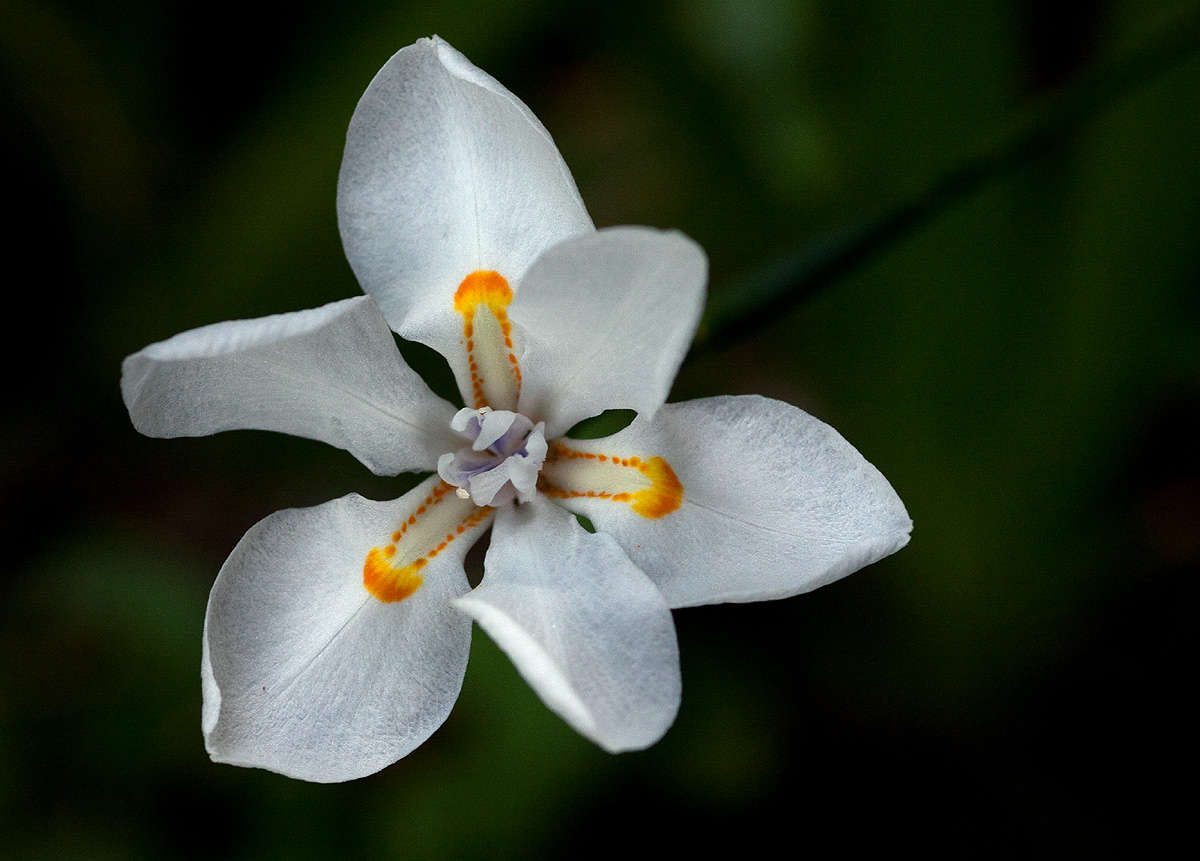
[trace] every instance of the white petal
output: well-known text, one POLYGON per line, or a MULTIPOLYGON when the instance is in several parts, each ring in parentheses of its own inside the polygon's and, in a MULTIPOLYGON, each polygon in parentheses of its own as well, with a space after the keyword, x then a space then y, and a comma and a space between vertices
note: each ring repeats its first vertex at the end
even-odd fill
POLYGON ((455 602, 499 644, 544 702, 578 731, 610 752, 640 749, 656 742, 671 724, 678 709, 681 685, 677 644, 671 615, 661 594, 609 537, 586 533, 571 514, 536 496, 530 503, 498 511, 482 585, 455 602))
MULTIPOLYGON (((652 423, 639 418, 626 429, 602 440, 563 440, 571 449, 627 458, 661 457, 667 461, 682 485, 682 505, 661 517, 647 517, 635 512, 631 505, 590 497, 564 499, 563 505, 588 517, 598 530, 613 535, 634 562, 660 587, 672 607, 778 598, 808 591, 851 573, 898 550, 908 542, 912 523, 889 481, 832 428, 789 404, 755 396, 710 398, 663 406, 652 423)), ((549 461, 542 474, 555 481, 554 467, 549 461)), ((605 468, 584 465, 600 479, 605 468)))
POLYGON ((649 419, 663 402, 694 334, 704 305, 707 260, 700 246, 682 234, 637 227, 617 227, 569 240, 549 249, 530 269, 508 314, 523 330, 526 348, 521 360, 523 381, 518 410, 523 414, 547 421, 547 438, 556 438, 580 420, 612 408, 630 408, 649 419))
POLYGON ((309 310, 254 319, 219 323, 184 332, 127 357, 122 366, 121 392, 136 429, 153 437, 197 436, 232 429, 264 429, 317 439, 347 450, 379 475, 430 468, 440 454, 457 444, 447 425, 454 412, 452 405, 434 395, 417 375, 401 359, 387 325, 369 297, 356 297, 309 310))
POLYGON ((302 779, 323 782, 347 780, 375 772, 416 748, 444 721, 458 695, 469 654, 470 627, 450 602, 469 589, 461 559, 487 523, 475 526, 421 568, 422 582, 408 598, 384 604, 364 587, 364 562, 371 548, 381 545, 439 480, 433 477, 397 501, 376 503, 353 494, 312 508, 279 511, 250 528, 224 565, 209 598, 203 646, 204 735, 214 761, 264 768, 302 779))
POLYGON ((339 223, 346 254, 363 288, 375 297, 392 327, 402 335, 438 349, 452 365, 467 403, 473 402, 460 316, 454 310, 453 295, 467 275, 475 271, 498 271, 514 289, 532 261, 549 245, 593 228, 568 170, 548 132, 520 100, 436 36, 399 50, 379 71, 360 100, 350 124, 338 188, 339 223))

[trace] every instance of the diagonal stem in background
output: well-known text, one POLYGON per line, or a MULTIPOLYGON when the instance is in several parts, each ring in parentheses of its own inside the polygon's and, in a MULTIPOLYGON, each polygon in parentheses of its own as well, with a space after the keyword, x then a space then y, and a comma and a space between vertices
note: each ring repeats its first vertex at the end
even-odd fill
POLYGON ((800 305, 806 298, 848 274, 926 225, 944 210, 1059 145, 1091 119, 1116 103, 1120 98, 1186 59, 1200 46, 1200 6, 1194 6, 1157 28, 1155 34, 1134 50, 1081 76, 1075 83, 1043 105, 997 143, 968 158, 907 201, 871 220, 820 235, 731 289, 713 295, 687 360, 739 341, 800 305))

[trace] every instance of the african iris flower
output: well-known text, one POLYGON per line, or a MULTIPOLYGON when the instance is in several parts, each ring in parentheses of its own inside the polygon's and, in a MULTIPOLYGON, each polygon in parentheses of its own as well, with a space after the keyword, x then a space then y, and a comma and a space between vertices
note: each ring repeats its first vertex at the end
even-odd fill
POLYGON ((582 734, 612 752, 648 747, 666 732, 679 706, 680 670, 671 607, 785 597, 828 583, 903 547, 912 524, 887 480, 834 430, 791 405, 759 397, 722 397, 663 405, 703 309, 707 264, 701 248, 682 234, 630 227, 595 230, 551 137, 523 103, 436 37, 398 51, 371 82, 351 120, 338 188, 339 224, 348 258, 367 295, 311 310, 202 327, 149 346, 123 363, 122 392, 136 428, 152 437, 194 436, 235 428, 267 429, 318 439, 346 449, 377 474, 431 469, 435 473, 400 499, 378 503, 353 494, 312 508, 279 511, 250 528, 223 566, 209 598, 202 651, 203 731, 211 758, 323 782, 370 774, 412 751, 446 719, 463 683, 473 620, 495 639, 546 704, 582 734), (392 332, 437 349, 448 360, 467 406, 460 410, 433 394, 399 356, 392 332), (634 423, 609 438, 581 441, 563 436, 577 421, 611 408, 636 410, 634 423), (483 582, 472 590, 462 568, 465 553, 491 525, 483 582), (596 525, 594 535, 580 526, 576 512, 596 525))

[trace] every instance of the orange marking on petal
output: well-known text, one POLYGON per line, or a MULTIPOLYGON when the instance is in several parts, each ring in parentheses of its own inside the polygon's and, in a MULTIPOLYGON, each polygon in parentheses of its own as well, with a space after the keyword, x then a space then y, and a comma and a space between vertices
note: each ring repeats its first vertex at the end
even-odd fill
POLYGON ((448 494, 451 486, 442 481, 392 535, 392 543, 382 547, 373 547, 368 551, 363 568, 363 586, 378 600, 388 603, 404 600, 409 597, 422 585, 423 579, 419 572, 455 539, 491 515, 494 509, 478 506, 448 494), (451 530, 443 540, 441 531, 446 529, 451 530))
POLYGON ((682 503, 683 493, 683 486, 667 461, 660 457, 653 457, 637 467, 641 473, 651 480, 651 487, 635 493, 631 508, 642 516, 653 519, 660 518, 678 509, 682 503))
POLYGON ((538 485, 543 494, 556 498, 596 498, 629 504, 634 512, 649 519, 660 518, 678 509, 683 502, 683 485, 668 462, 657 455, 644 460, 636 456, 627 458, 575 450, 559 442, 553 442, 538 485), (598 466, 568 468, 565 473, 554 470, 555 461, 596 461, 598 466), (559 486, 560 476, 572 484, 598 484, 609 489, 559 486), (642 479, 633 478, 626 470, 635 471, 642 479))
POLYGON ((372 548, 368 553, 364 566, 363 578, 365 588, 379 600, 388 603, 404 600, 413 594, 423 583, 423 578, 417 573, 426 563, 424 558, 420 559, 400 569, 393 568, 380 552, 378 548, 372 548))
POLYGON ((505 311, 513 298, 513 292, 505 278, 497 272, 489 270, 477 270, 467 275, 454 293, 454 308, 464 319, 463 329, 475 409, 490 405, 498 409, 514 409, 521 384, 521 375, 512 340, 512 326, 505 311), (499 348, 500 339, 507 353, 507 369, 503 363, 503 356, 495 355, 492 362, 484 361, 486 372, 480 368, 481 356, 478 351, 490 359, 499 348), (488 373, 498 376, 509 375, 509 380, 488 378, 488 373), (498 402, 489 405, 489 396, 498 402))

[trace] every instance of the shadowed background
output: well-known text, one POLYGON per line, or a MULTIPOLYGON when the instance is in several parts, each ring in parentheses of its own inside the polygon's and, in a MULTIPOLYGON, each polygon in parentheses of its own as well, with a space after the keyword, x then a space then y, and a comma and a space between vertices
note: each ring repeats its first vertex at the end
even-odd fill
POLYGON ((1200 546, 1200 168, 1200 69, 1195 8, 1151 1, 842 3, 727 0, 553 4, 295 3, 270 11, 245 4, 0 2, 0 90, 8 201, 6 387, 0 452, 5 560, 0 590, 0 853, 16 858, 319 857, 492 858, 665 851, 755 851, 781 838, 789 850, 917 848, 966 852, 1108 849, 1163 839, 1190 809, 1164 780, 1191 756, 1195 714, 1187 709, 1200 546), (248 527, 277 508, 315 504, 349 492, 390 499, 412 480, 374 478, 347 453, 305 440, 247 431, 196 440, 145 440, 130 427, 117 387, 122 356, 202 323, 309 308, 360 292, 339 247, 333 199, 345 128, 360 92, 392 51, 436 31, 528 103, 555 137, 597 225, 632 223, 683 229, 710 255, 712 308, 750 316, 734 331, 710 319, 705 350, 684 367, 671 399, 754 391, 793 402, 835 426, 890 478, 916 523, 909 548, 817 593, 784 601, 677 611, 685 694, 676 726, 650 751, 609 757, 548 712, 478 628, 461 699, 443 729, 408 758, 369 779, 326 788, 208 762, 200 733, 199 653, 206 593, 222 561, 248 527), (962 164, 979 173, 904 229, 851 250, 836 273, 817 284, 804 260, 923 195, 962 164), (1172 39, 1180 48, 1126 86, 1106 90, 1131 53, 1172 39), (1041 129, 1049 133, 1008 162, 989 157, 1041 129), (752 312, 781 282, 803 296, 752 312), (1089 109, 1060 123, 1055 108, 1083 94, 1089 109))

